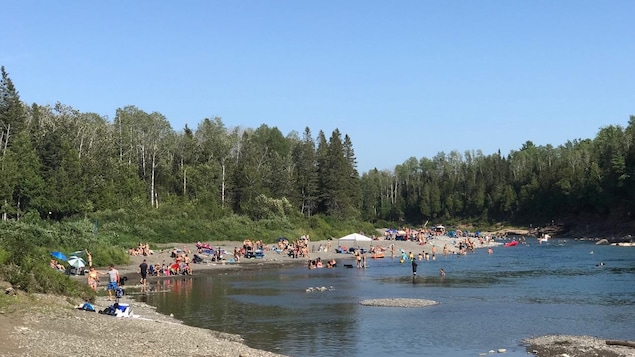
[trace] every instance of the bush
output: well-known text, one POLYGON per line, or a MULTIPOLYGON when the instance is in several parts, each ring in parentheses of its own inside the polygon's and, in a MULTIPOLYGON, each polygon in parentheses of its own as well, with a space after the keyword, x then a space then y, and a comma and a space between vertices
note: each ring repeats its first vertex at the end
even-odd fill
POLYGON ((95 293, 87 285, 73 279, 61 272, 49 267, 47 262, 46 264, 40 263, 28 268, 14 264, 8 264, 0 266, 0 276, 15 288, 31 293, 50 293, 68 296, 79 297, 83 299, 94 299, 95 293))
POLYGON ((120 265, 124 265, 129 263, 130 259, 126 249, 120 247, 100 244, 93 247, 89 250, 91 253, 94 266, 107 266, 111 264, 120 265))

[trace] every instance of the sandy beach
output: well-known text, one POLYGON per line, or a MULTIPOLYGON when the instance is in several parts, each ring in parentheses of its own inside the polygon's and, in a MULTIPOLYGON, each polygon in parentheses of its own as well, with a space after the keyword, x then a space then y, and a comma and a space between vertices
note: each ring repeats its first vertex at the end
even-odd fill
MULTIPOLYGON (((407 253, 412 252, 416 255, 428 253, 431 257, 435 246, 436 255, 441 255, 445 245, 449 254, 456 254, 460 251, 455 245, 462 239, 445 236, 437 236, 424 245, 411 241, 400 241, 379 239, 370 242, 339 242, 335 239, 331 240, 310 241, 309 246, 309 257, 294 258, 284 253, 278 253, 270 249, 264 251, 264 258, 241 259, 237 262, 232 263, 228 262, 235 247, 241 247, 243 242, 222 241, 206 242, 215 248, 219 247, 227 252, 224 263, 211 262, 205 254, 199 254, 206 261, 192 265, 194 272, 203 270, 248 268, 252 264, 282 265, 297 264, 308 265, 308 260, 320 258, 323 262, 334 259, 340 264, 350 260, 354 261, 354 255, 335 252, 340 243, 343 248, 360 247, 369 250, 374 247, 384 249, 384 257, 391 257, 391 245, 394 245, 394 257, 400 256, 402 251, 407 253), (330 245, 330 249, 324 250, 319 247, 325 248, 330 245)), ((161 246, 148 256, 130 256, 130 264, 116 267, 122 276, 128 277, 130 282, 135 282, 139 280, 138 268, 142 261, 146 260, 148 264, 157 264, 170 263, 174 260, 170 256, 173 249, 183 250, 189 253, 190 258, 197 252, 196 243, 175 243, 161 246)), ((490 242, 486 244, 477 244, 477 248, 495 247, 502 244, 499 242, 490 242)), ((94 263, 102 272, 107 269, 107 264, 94 263)), ((365 258, 372 259, 372 254, 367 253, 365 258)), ((275 244, 267 244, 269 249, 275 244)))

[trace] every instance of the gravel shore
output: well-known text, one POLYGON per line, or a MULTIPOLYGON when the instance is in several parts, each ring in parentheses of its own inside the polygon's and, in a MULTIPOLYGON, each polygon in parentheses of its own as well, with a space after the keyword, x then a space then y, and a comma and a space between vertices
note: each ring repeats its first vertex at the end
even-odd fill
POLYGON ((595 337, 587 336, 557 335, 547 335, 524 340, 523 343, 528 346, 527 351, 538 357, 631 357, 635 357, 635 348, 622 346, 607 345, 606 340, 595 337))
MULTIPOLYGON (((188 326, 170 317, 158 313, 149 305, 124 299, 120 301, 130 303, 137 318, 123 318, 75 309, 80 302, 63 297, 47 295, 18 296, 11 307, 0 312, 0 331, 4 340, 0 347, 0 356, 171 356, 207 356, 222 357, 237 356, 266 357, 281 356, 270 352, 253 349, 244 345, 240 336, 188 326)), ((98 310, 108 306, 109 302, 102 298, 94 304, 98 310)))

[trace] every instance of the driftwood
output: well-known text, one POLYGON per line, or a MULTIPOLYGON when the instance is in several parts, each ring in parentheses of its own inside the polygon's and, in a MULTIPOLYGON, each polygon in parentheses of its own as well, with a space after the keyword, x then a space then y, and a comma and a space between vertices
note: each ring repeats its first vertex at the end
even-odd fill
POLYGON ((606 340, 606 344, 609 345, 614 345, 630 347, 635 348, 635 341, 617 340, 606 340))

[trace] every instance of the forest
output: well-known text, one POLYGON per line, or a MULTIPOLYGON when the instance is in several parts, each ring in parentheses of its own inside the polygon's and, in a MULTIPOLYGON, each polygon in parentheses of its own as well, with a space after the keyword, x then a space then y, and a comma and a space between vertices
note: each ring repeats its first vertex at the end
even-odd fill
POLYGON ((420 225, 426 222, 475 222, 481 224, 504 222, 521 225, 540 224, 569 217, 592 219, 612 218, 630 221, 635 192, 635 117, 631 116, 627 126, 612 125, 600 128, 595 138, 574 139, 558 146, 537 146, 528 140, 516 151, 486 155, 479 151, 438 153, 434 158, 411 158, 389 170, 374 170, 358 173, 352 138, 336 129, 330 135, 320 130, 315 136, 310 128, 286 134, 264 124, 257 128, 227 127, 219 117, 203 118, 196 128, 183 127, 175 130, 161 113, 144 111, 134 106, 119 107, 112 119, 93 113, 84 113, 62 103, 52 105, 25 104, 3 66, 0 90, 0 196, 2 221, 45 220, 60 221, 115 211, 146 212, 157 210, 173 215, 185 214, 212 221, 238 215, 254 222, 271 219, 282 219, 300 222, 316 216, 322 219, 349 220, 385 225, 420 225))

